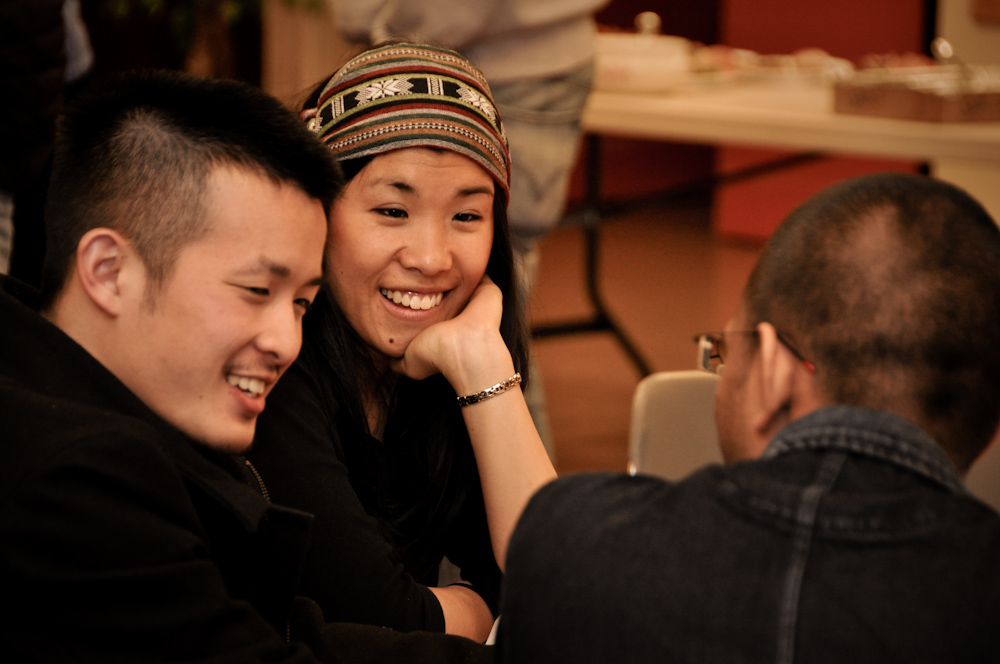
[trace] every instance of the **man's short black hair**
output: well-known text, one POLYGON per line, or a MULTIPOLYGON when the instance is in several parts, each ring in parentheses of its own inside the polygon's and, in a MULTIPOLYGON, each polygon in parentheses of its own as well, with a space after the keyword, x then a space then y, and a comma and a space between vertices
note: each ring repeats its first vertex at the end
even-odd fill
POLYGON ((1000 420, 1000 230, 982 206, 957 187, 927 177, 898 173, 885 173, 850 179, 825 190, 796 209, 772 236, 748 282, 743 301, 750 323, 766 321, 793 338, 800 351, 814 362, 825 396, 834 402, 878 408, 908 417, 935 438, 963 472, 990 442, 1000 420))
POLYGON ((43 305, 50 306, 67 279, 80 238, 92 228, 105 227, 118 231, 131 242, 147 268, 152 286, 165 281, 182 247, 207 233, 205 191, 209 173, 218 166, 234 166, 296 187, 321 202, 327 213, 342 184, 339 170, 330 154, 296 116, 271 96, 247 84, 229 80, 205 79, 178 72, 146 71, 121 74, 80 98, 60 120, 46 214, 47 249, 42 288, 43 305))

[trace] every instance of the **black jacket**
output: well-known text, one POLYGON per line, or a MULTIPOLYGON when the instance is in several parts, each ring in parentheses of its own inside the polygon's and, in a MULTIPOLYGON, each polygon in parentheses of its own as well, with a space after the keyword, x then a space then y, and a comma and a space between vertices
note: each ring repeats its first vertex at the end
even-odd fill
MULTIPOLYGON (((5 661, 73 662, 314 662, 318 653, 324 661, 485 661, 490 650, 463 639, 441 635, 401 635, 373 628, 323 625, 316 605, 293 598, 312 516, 270 504, 250 483, 241 459, 199 446, 154 413, 87 352, 25 304, 0 291, 0 593, 8 608, 8 618, 0 622, 0 655, 5 661), (307 637, 314 651, 296 640, 307 637)), ((20 290, 15 281, 1 280, 4 292, 20 290)))
POLYGON ((833 406, 812 412, 788 424, 773 438, 761 459, 701 469, 680 482, 620 474, 583 474, 550 482, 531 500, 509 544, 505 593, 497 642, 499 661, 513 664, 627 662, 765 663, 994 663, 1000 661, 1000 515, 967 493, 955 469, 940 447, 915 425, 889 413, 851 406, 833 406))

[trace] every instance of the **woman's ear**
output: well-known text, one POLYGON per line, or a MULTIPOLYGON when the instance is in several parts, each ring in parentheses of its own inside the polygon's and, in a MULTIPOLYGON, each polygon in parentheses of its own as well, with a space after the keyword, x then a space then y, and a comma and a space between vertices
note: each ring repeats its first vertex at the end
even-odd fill
POLYGON ((121 274, 125 259, 130 252, 129 245, 121 235, 109 228, 96 228, 87 232, 81 239, 77 247, 75 267, 76 275, 83 289, 96 306, 110 316, 117 317, 121 311, 121 274))
POLYGON ((789 415, 794 394, 795 370, 799 360, 779 341, 776 330, 770 323, 762 322, 756 326, 759 343, 757 363, 757 377, 759 394, 757 415, 753 424, 760 433, 768 432, 772 434, 789 420, 789 415))

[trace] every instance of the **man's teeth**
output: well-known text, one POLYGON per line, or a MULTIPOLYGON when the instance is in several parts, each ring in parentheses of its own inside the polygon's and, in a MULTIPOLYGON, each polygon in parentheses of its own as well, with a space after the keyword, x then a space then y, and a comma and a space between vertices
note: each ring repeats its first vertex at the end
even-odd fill
POLYGON ((256 397, 262 395, 265 389, 265 382, 259 379, 231 374, 227 376, 227 382, 231 385, 237 387, 242 391, 252 396, 256 397))
POLYGON ((439 293, 431 295, 423 295, 395 290, 391 291, 387 289, 383 288, 379 290, 383 296, 397 304, 416 310, 428 310, 440 304, 443 297, 443 293, 439 293))

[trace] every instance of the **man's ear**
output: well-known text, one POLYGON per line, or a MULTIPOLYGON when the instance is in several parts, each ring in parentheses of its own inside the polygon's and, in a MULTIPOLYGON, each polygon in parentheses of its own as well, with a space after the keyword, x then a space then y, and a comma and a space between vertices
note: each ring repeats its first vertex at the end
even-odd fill
POLYGON ((94 303, 109 316, 118 316, 121 310, 121 287, 122 271, 126 258, 131 252, 128 242, 118 233, 108 228, 96 228, 87 232, 81 239, 77 247, 75 269, 76 275, 83 289, 94 303))
POLYGON ((759 343, 756 372, 759 394, 757 413, 753 424, 758 432, 772 434, 787 422, 793 398, 795 370, 799 360, 778 340, 776 329, 770 323, 762 322, 756 326, 759 343))

